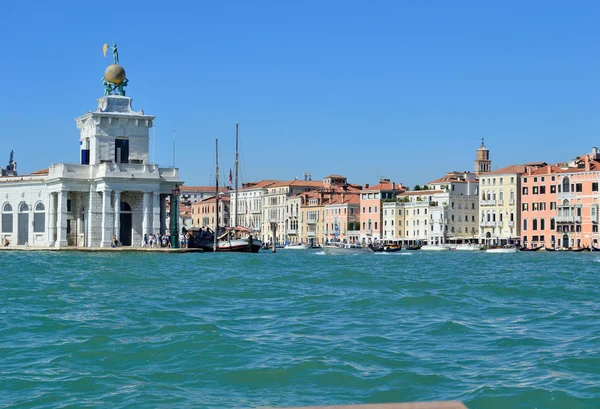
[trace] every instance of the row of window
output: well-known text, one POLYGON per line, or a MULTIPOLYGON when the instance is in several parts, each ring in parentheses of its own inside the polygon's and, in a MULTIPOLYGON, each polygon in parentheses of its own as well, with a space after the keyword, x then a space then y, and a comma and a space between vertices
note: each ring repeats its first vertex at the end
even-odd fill
MULTIPOLYGON (((481 184, 484 185, 496 185, 496 178, 485 178, 481 179, 481 184)), ((503 179, 501 176, 499 179, 499 184, 503 185, 503 179)), ((514 184, 514 177, 511 177, 510 180, 510 184, 514 184)))

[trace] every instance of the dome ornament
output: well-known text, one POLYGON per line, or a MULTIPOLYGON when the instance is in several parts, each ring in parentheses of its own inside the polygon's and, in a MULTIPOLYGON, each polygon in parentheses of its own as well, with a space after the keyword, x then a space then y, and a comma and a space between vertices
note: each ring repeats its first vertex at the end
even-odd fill
POLYGON ((103 46, 103 52, 105 59, 108 50, 110 49, 113 55, 113 64, 108 66, 105 71, 102 80, 105 89, 104 96, 113 95, 120 95, 125 96, 126 94, 124 87, 127 86, 128 82, 124 68, 118 64, 119 62, 119 57, 116 43, 113 42, 112 47, 105 43, 103 46))

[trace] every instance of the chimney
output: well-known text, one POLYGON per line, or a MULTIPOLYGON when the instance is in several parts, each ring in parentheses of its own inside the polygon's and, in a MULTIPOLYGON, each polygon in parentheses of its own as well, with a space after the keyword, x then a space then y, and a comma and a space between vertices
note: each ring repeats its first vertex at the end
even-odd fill
POLYGON ((584 157, 585 171, 590 171, 590 159, 588 155, 587 155, 584 157))
POLYGON ((549 176, 552 172, 552 167, 551 165, 547 165, 547 173, 549 176))
POLYGON ((392 191, 395 191, 395 182, 392 182, 392 191))
POLYGON ((369 188, 369 184, 364 184, 364 189, 368 189, 369 188))

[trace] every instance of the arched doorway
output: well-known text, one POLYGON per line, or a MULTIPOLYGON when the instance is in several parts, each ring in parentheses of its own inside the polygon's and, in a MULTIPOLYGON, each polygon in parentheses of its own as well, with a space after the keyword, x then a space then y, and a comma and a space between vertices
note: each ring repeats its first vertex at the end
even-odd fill
POLYGON ((120 205, 120 235, 119 240, 123 246, 132 246, 132 215, 131 206, 126 202, 122 201, 120 205))
POLYGON ((564 234, 562 238, 562 247, 564 248, 568 248, 569 246, 569 238, 567 234, 564 234))
POLYGON ((28 227, 29 223, 29 206, 25 203, 21 203, 19 207, 18 222, 18 232, 17 239, 18 237, 17 245, 24 245, 28 243, 28 235, 29 231, 28 227))

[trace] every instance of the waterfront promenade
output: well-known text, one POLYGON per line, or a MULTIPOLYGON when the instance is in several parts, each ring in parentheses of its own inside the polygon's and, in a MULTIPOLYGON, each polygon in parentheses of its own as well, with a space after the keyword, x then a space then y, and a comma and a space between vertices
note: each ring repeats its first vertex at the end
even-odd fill
POLYGON ((203 252, 203 250, 198 248, 149 248, 129 246, 117 247, 112 248, 110 247, 62 247, 64 248, 46 247, 20 246, 7 246, 3 247, 0 247, 0 251, 28 251, 37 252, 41 251, 68 252, 141 252, 164 253, 194 253, 203 252))

